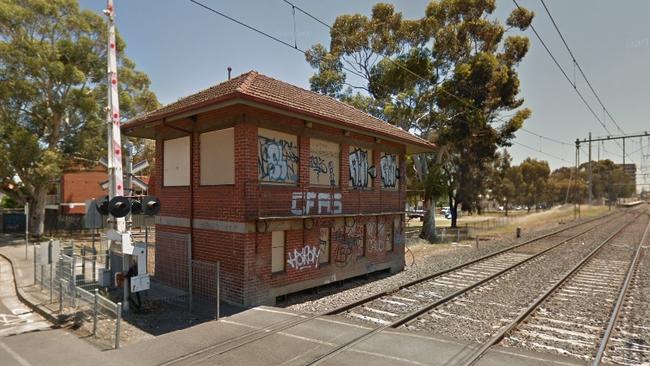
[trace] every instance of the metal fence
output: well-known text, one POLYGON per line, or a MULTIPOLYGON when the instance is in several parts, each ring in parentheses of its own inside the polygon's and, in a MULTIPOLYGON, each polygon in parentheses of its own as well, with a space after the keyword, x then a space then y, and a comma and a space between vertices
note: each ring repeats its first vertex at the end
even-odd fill
POLYGON ((208 314, 218 319, 219 315, 220 287, 220 262, 211 262, 199 260, 192 258, 192 237, 188 234, 165 233, 158 232, 156 242, 155 253, 156 281, 180 291, 170 292, 170 296, 162 300, 170 304, 186 307, 192 312, 208 314))
POLYGON ((85 249, 76 249, 73 242, 66 246, 60 246, 60 254, 56 257, 57 241, 41 242, 34 246, 34 283, 42 288, 44 296, 49 297, 49 307, 57 309, 60 320, 73 320, 76 326, 85 328, 99 343, 118 348, 120 341, 121 303, 116 303, 100 294, 96 280, 98 271, 105 266, 107 262, 103 256, 95 254, 89 259, 85 249), (50 250, 43 250, 43 246, 50 248, 50 250), (77 255, 80 250, 85 255, 77 255))

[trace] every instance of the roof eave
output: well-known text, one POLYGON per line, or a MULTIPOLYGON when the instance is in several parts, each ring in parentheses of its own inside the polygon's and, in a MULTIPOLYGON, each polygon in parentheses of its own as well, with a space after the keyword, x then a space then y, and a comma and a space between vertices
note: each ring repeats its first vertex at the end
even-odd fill
POLYGON ((407 154, 416 154, 433 152, 436 146, 432 143, 423 140, 419 142, 406 139, 390 134, 362 128, 337 119, 287 106, 283 104, 271 101, 238 91, 226 95, 189 106, 179 110, 154 116, 140 120, 136 119, 129 121, 122 125, 122 132, 129 136, 153 138, 152 131, 164 119, 171 121, 188 117, 197 114, 223 108, 235 104, 242 104, 308 120, 318 123, 322 123, 339 128, 343 127, 351 131, 384 139, 406 145, 407 154))

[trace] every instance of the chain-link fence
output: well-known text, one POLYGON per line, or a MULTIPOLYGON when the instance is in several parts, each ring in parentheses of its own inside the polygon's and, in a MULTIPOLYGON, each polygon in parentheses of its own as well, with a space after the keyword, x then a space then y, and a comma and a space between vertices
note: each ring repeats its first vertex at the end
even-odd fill
POLYGON ((105 256, 96 253, 89 256, 85 247, 75 248, 73 241, 66 246, 62 246, 59 241, 48 241, 34 246, 34 282, 42 289, 45 296, 49 298, 49 308, 54 311, 58 311, 59 321, 65 321, 72 320, 77 328, 82 328, 95 337, 97 342, 106 346, 118 348, 120 340, 121 303, 115 303, 99 293, 99 288, 96 281, 98 273, 105 268, 107 262, 105 256))
POLYGON ((188 234, 158 232, 156 236, 155 259, 155 280, 165 285, 172 287, 180 291, 172 292, 163 300, 170 304, 187 307, 192 312, 207 314, 218 318, 219 314, 220 280, 220 272, 219 263, 198 260, 191 258, 192 248, 192 237, 188 234))

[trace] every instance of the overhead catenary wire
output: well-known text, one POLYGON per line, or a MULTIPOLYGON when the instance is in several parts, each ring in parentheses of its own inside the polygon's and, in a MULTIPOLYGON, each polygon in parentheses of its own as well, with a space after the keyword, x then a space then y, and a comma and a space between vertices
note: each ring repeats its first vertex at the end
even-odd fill
MULTIPOLYGON (((255 32, 296 51, 306 55, 306 51, 297 46, 297 40, 293 45, 255 27, 245 23, 239 20, 196 0, 188 0, 192 3, 202 8, 255 32)), ((333 29, 329 25, 298 6, 287 0, 282 0, 292 7, 292 11, 297 10, 323 25, 330 29, 333 29)), ((556 159, 569 163, 569 161, 563 158, 557 156, 515 141, 514 143, 556 159)), ((426 80, 425 78, 414 72, 395 60, 387 58, 387 60, 405 71, 422 80, 426 80)), ((479 109, 460 97, 452 93, 440 88, 442 92, 475 110, 479 109)), ((524 131, 553 142, 570 145, 566 143, 525 129, 524 131)), ((356 71, 343 66, 343 69, 358 77, 365 78, 356 71)), ((497 120, 506 121, 497 116, 497 120)))
MULTIPOLYGON (((305 15, 331 30, 332 30, 332 26, 331 26, 309 12, 301 8, 292 2, 287 0, 282 1, 292 7, 292 9, 296 9, 305 15)), ((427 79, 416 73, 400 63, 390 58, 386 58, 387 61, 398 67, 419 79, 424 81, 428 81, 427 79)), ((549 137, 545 136, 527 129, 521 128, 523 131, 539 137, 546 140, 566 146, 572 146, 574 145, 549 137)), ((440 89, 443 93, 453 98, 471 108, 475 110, 481 110, 464 99, 440 87, 440 89)), ((541 152, 557 159, 568 162, 566 159, 560 158, 554 155, 545 153, 539 149, 532 149, 535 151, 541 152)), ((496 119, 501 121, 506 122, 503 118, 497 116, 496 119)), ((522 144, 522 146, 528 146, 522 144)))
POLYGON ((568 44, 558 26, 555 20, 547 6, 544 1, 545 0, 540 0, 553 25, 556 30, 569 54, 570 55, 575 66, 582 76, 586 83, 598 102, 601 106, 603 110, 614 124, 621 134, 625 134, 625 133, 606 107, 598 94, 587 77, 568 44))
MULTIPOLYGON (((580 99, 603 129, 609 134, 612 134, 608 127, 606 125, 600 118, 593 108, 589 103, 584 96, 577 87, 576 82, 572 81, 564 69, 560 64, 532 23, 531 22, 530 28, 533 32, 545 50, 551 58, 564 77, 569 83, 577 94, 580 99)), ((515 5, 518 9, 523 9, 516 0, 512 0, 515 5)), ((621 149, 623 149, 621 145, 617 140, 616 143, 621 149)), ((626 154, 631 161, 634 160, 626 154)))
MULTIPOLYGON (((222 12, 200 2, 195 0, 187 0, 190 2, 215 14, 225 18, 250 30, 262 35, 283 45, 304 54, 308 53, 306 51, 298 47, 297 46, 297 42, 293 45, 257 28, 247 24, 222 12)), ((350 69, 343 66, 343 69, 357 76, 362 77, 363 76, 350 69)))

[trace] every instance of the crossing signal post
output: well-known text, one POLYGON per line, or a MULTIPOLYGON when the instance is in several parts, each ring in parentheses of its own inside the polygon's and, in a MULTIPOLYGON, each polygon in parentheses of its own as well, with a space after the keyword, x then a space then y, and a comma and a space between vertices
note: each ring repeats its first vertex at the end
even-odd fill
POLYGON ((122 271, 127 271, 129 267, 129 256, 136 256, 138 272, 130 278, 130 290, 124 285, 122 306, 124 311, 128 311, 128 291, 135 292, 149 289, 150 282, 146 262, 146 247, 144 242, 134 242, 131 227, 130 214, 156 215, 160 208, 160 202, 156 197, 148 196, 133 196, 132 185, 146 185, 134 176, 134 170, 141 170, 149 165, 145 162, 132 166, 132 145, 127 144, 127 167, 126 176, 128 191, 126 196, 122 164, 122 151, 118 92, 117 63, 113 0, 107 0, 107 7, 104 11, 108 22, 108 40, 107 49, 108 67, 107 146, 107 158, 105 164, 108 169, 108 180, 104 185, 108 190, 108 195, 96 205, 99 212, 108 216, 109 227, 106 233, 111 250, 122 254, 122 271))

